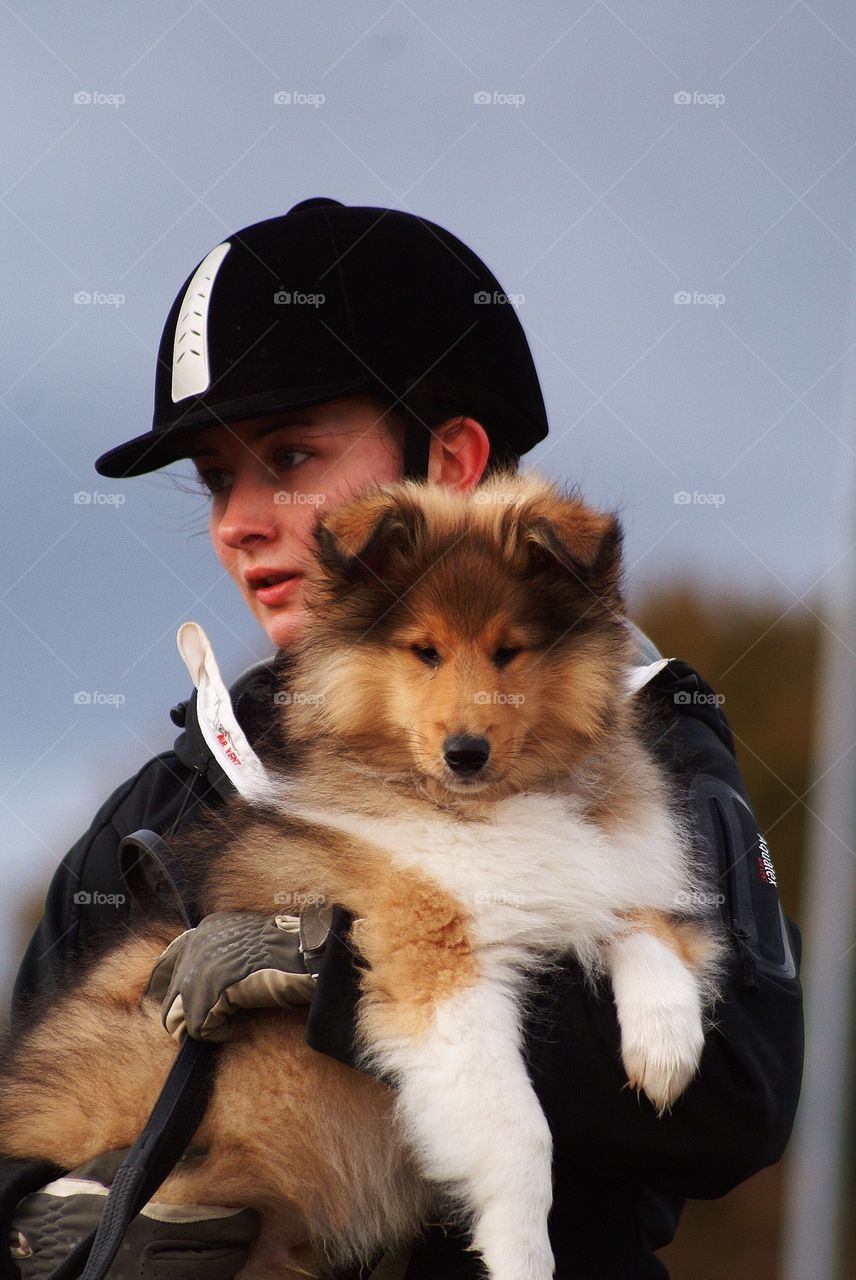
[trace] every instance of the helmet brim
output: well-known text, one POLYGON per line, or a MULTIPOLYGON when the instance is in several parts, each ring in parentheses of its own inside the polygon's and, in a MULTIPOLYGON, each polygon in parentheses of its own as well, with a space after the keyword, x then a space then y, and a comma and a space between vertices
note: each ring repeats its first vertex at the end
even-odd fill
POLYGON ((225 404, 219 403, 215 412, 201 397, 190 405, 180 421, 160 431, 149 431, 99 456, 94 465, 98 474, 111 478, 128 478, 150 473, 191 456, 198 432, 204 429, 315 406, 350 395, 363 394, 384 395, 383 391, 366 381, 346 384, 328 384, 297 389, 289 396, 269 394, 250 396, 225 404))

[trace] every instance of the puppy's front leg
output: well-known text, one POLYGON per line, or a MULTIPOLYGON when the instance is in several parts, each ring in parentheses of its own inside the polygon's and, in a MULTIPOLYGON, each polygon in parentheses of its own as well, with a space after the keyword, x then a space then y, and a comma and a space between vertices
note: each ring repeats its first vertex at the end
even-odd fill
POLYGON ((719 949, 717 939, 702 923, 675 924, 658 912, 628 912, 629 928, 609 943, 607 960, 621 1032, 622 1058, 631 1086, 643 1090, 662 1115, 683 1092, 698 1069, 704 1042, 704 996, 715 974, 719 949))
POLYGON ((551 1280, 554 1263, 546 1228, 552 1199, 551 1134, 522 1060, 518 1007, 514 978, 508 971, 491 976, 481 973, 471 985, 437 1002, 416 1034, 410 1009, 388 1005, 374 1008, 366 1024, 378 1064, 395 1077, 398 1084, 398 1115, 425 1174, 457 1195, 472 1217, 473 1246, 482 1254, 492 1280, 551 1280))

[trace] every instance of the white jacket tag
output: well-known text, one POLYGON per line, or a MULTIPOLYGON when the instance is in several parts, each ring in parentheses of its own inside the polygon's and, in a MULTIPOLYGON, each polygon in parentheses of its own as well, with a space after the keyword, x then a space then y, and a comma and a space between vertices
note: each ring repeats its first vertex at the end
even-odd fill
POLYGON ((203 629, 195 622, 187 622, 180 627, 177 634, 178 649, 197 690, 197 717, 203 737, 224 772, 240 794, 251 798, 269 790, 269 777, 260 760, 250 745, 235 715, 228 691, 223 681, 210 643, 203 629))

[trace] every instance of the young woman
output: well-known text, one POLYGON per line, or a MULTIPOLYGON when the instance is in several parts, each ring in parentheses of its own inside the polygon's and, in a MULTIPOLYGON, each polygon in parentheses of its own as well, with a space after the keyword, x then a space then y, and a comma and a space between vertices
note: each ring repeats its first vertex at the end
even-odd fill
MULTIPOLYGON (((365 486, 410 475, 467 490, 495 466, 509 466, 548 433, 543 403, 526 338, 496 279, 467 247, 440 227, 411 215, 318 199, 240 232, 210 252, 182 287, 169 315, 159 354, 154 429, 103 455, 95 465, 104 476, 133 476, 190 456, 210 497, 210 533, 217 556, 276 649, 287 648, 305 622, 301 582, 314 517, 365 486)), ((672 721, 661 748, 687 795, 700 842, 723 889, 722 915, 734 943, 726 990, 697 1078, 672 1114, 662 1117, 625 1087, 612 999, 588 990, 572 963, 541 981, 526 1029, 529 1069, 555 1138, 555 1193, 551 1230, 559 1280, 664 1277, 654 1251, 671 1240, 684 1197, 718 1197, 783 1154, 798 1096, 802 1054, 801 998, 794 957, 799 935, 782 914, 722 712, 705 682, 683 662, 670 662, 646 690, 672 721)), ((122 835, 143 827, 167 836, 232 792, 198 729, 194 696, 170 713, 183 730, 173 751, 153 759, 110 797, 53 878, 43 919, 22 964, 16 989, 13 1026, 58 983, 72 980, 79 949, 96 946, 116 924, 79 890, 121 891, 115 848, 122 835)), ((40 1280, 87 1230, 104 1201, 98 1181, 110 1159, 69 1179, 43 1163, 10 1162, 0 1173, 0 1199, 12 1227, 12 1255, 4 1258, 5 1274, 40 1280)), ((241 1266, 254 1232, 254 1214, 201 1205, 179 1228, 145 1212, 129 1233, 126 1254, 151 1277, 166 1249, 177 1277, 232 1276, 241 1266)), ((351 1063, 356 977, 351 955, 340 942, 347 918, 329 935, 309 1011, 306 1039, 319 1051, 351 1063)), ((478 1276, 466 1239, 434 1229, 403 1258, 379 1260, 380 1274, 418 1280, 478 1276)), ((259 755, 273 726, 269 663, 259 663, 231 690, 236 716, 259 755)), ((210 993, 209 1005, 242 976, 228 973, 210 993)), ((637 633, 641 653, 651 659, 651 644, 637 633)))

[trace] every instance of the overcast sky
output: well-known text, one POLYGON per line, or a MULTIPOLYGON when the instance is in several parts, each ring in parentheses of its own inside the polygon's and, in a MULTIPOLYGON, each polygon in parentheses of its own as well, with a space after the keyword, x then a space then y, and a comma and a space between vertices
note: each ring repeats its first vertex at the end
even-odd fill
POLYGON ((856 164, 856 12, 848 1, 543 2, 384 0, 326 3, 90 3, 74 11, 4 0, 1 9, 3 343, 0 347, 0 439, 4 481, 0 588, 6 749, 0 793, 0 926, 8 936, 0 960, 0 987, 22 946, 11 922, 20 896, 42 882, 112 789, 175 736, 167 711, 190 687, 173 640, 179 623, 193 617, 207 629, 228 678, 270 650, 207 545, 204 504, 162 476, 116 483, 96 477, 93 458, 150 426, 155 352, 171 300, 198 261, 232 232, 314 195, 411 210, 447 226, 481 254, 518 302, 544 388, 552 435, 531 457, 550 475, 579 481, 592 501, 622 509, 634 592, 679 576, 791 606, 804 592, 813 601, 836 554, 834 510, 852 433, 845 407, 852 371, 856 164), (81 691, 113 701, 74 702, 81 691))

